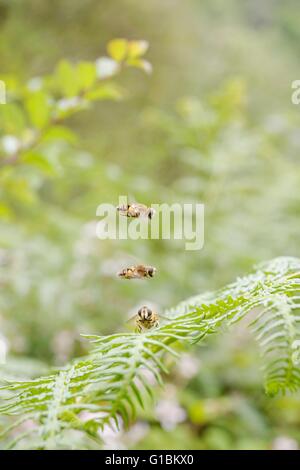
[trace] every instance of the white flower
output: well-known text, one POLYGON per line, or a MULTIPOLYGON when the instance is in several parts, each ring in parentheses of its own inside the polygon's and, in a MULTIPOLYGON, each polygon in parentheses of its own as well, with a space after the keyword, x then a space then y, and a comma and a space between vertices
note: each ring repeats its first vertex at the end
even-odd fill
POLYGON ((186 418, 186 412, 179 404, 176 400, 172 398, 173 399, 163 399, 159 401, 156 407, 155 412, 157 418, 160 422, 162 427, 166 430, 171 430, 175 427, 177 423, 183 422, 186 418))
POLYGON ((41 77, 34 77, 28 81, 27 86, 30 91, 37 91, 41 89, 43 84, 43 81, 41 77))
POLYGON ((66 98, 64 98, 58 101, 57 106, 58 104, 58 108, 62 111, 67 111, 71 109, 75 108, 81 104, 82 102, 82 100, 78 97, 74 96, 76 97, 66 98))
POLYGON ((98 78, 102 79, 110 77, 114 75, 118 72, 120 66, 119 65, 116 61, 110 58, 106 57, 102 57, 96 60, 96 71, 98 78))
POLYGON ((190 379, 197 374, 200 364, 199 360, 193 356, 188 354, 183 354, 179 361, 177 365, 177 370, 181 377, 185 378, 186 379, 190 379))
POLYGON ((148 434, 150 427, 148 423, 144 422, 137 422, 128 430, 124 437, 125 437, 126 443, 127 443, 131 446, 135 445, 139 442, 148 434))
POLYGON ((18 151, 20 143, 18 139, 15 136, 7 135, 2 138, 2 144, 5 152, 10 155, 14 154, 18 151))

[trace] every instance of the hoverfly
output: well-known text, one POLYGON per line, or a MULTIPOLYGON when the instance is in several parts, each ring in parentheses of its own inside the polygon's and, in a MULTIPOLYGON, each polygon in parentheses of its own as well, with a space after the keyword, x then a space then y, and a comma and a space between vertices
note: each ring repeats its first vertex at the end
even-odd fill
POLYGON ((124 269, 118 273, 118 276, 124 279, 136 279, 153 278, 156 273, 156 268, 151 266, 139 265, 135 265, 137 266, 132 266, 124 269))
POLYGON ((122 215, 131 218, 147 217, 150 219, 152 219, 155 213, 154 209, 145 205, 138 203, 134 203, 130 204, 121 206, 117 206, 117 211, 122 215))
POLYGON ((151 329, 154 328, 158 327, 160 323, 160 317, 164 319, 165 320, 170 321, 170 318, 167 317, 163 315, 158 315, 155 311, 145 305, 138 310, 137 314, 130 318, 127 322, 131 322, 135 320, 136 331, 140 333, 151 329))
POLYGON ((159 319, 158 314, 148 307, 144 306, 139 309, 137 314, 132 318, 135 319, 135 323, 137 331, 140 333, 143 331, 151 329, 159 326, 159 319))

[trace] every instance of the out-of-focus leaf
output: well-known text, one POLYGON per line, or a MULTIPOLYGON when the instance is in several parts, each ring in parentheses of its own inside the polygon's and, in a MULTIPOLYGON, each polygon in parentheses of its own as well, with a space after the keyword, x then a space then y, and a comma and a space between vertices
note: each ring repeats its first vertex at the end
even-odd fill
POLYGON ((56 125, 58 126, 53 126, 49 129, 47 130, 43 136, 43 141, 52 140, 62 140, 72 144, 74 144, 78 141, 78 137, 77 136, 72 130, 66 127, 56 125))
POLYGON ((55 167, 52 162, 49 161, 45 155, 33 151, 31 152, 26 152, 23 156, 22 161, 27 164, 31 165, 37 168, 47 175, 53 175, 57 174, 55 167))
POLYGON ((128 42, 128 58, 131 59, 135 59, 140 57, 146 53, 149 47, 149 43, 147 41, 143 40, 137 40, 133 41, 128 42))
POLYGON ((19 80, 16 76, 8 74, 5 74, 1 73, 0 78, 0 80, 4 82, 5 84, 7 94, 13 93, 19 90, 20 86, 19 80))
POLYGON ((0 114, 1 128, 5 133, 10 134, 15 134, 19 135, 23 131, 26 126, 26 121, 24 113, 20 107, 13 103, 9 103, 0 106, 0 114))
POLYGON ((61 60, 57 66, 55 74, 56 83, 63 96, 70 97, 76 96, 80 88, 76 69, 71 63, 66 60, 61 60))
POLYGON ((122 61, 126 58, 128 50, 128 41, 125 39, 114 39, 108 42, 107 49, 108 53, 112 58, 118 62, 122 61))
POLYGON ((112 99, 115 100, 119 99, 122 97, 122 93, 121 88, 113 84, 104 84, 106 85, 101 84, 95 89, 91 91, 86 94, 86 99, 91 101, 98 100, 112 99))
POLYGON ((150 62, 143 59, 135 58, 131 59, 129 59, 126 61, 127 65, 141 69, 148 74, 150 74, 152 71, 152 66, 150 62))
POLYGON ((95 82, 97 77, 96 72, 96 67, 94 63, 90 62, 80 62, 77 67, 77 77, 80 88, 85 90, 89 88, 94 85, 95 82))
POLYGON ((36 197, 31 188, 29 183, 26 179, 22 177, 18 177, 14 176, 15 177, 8 178, 5 182, 5 189, 9 194, 11 196, 17 201, 21 202, 21 203, 26 205, 30 205, 34 202, 36 197))
POLYGON ((211 104, 218 110, 222 118, 225 120, 233 117, 242 110, 246 102, 247 93, 246 82, 242 79, 236 78, 226 82, 223 89, 212 96, 211 100, 211 104))
POLYGON ((11 219, 12 213, 11 209, 5 204, 1 202, 0 203, 0 219, 5 220, 7 221, 11 219))
POLYGON ((29 116, 31 122, 34 126, 38 128, 42 128, 46 126, 50 118, 50 104, 47 95, 42 91, 38 91, 33 93, 28 96, 25 102, 25 106, 29 116))

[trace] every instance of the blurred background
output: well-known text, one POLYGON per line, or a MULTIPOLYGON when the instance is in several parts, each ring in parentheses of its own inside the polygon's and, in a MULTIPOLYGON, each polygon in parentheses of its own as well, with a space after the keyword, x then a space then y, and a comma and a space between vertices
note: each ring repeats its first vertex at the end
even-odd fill
MULTIPOLYGON (((50 73, 60 60, 94 60, 105 53, 106 42, 117 37, 148 40, 150 47, 146 57, 154 66, 151 76, 134 69, 124 70, 117 81, 126 91, 124 100, 118 102, 104 101, 69 119, 68 125, 78 138, 51 147, 56 170, 20 167, 4 171, 0 177, 1 218, 0 233, 0 341, 8 350, 8 360, 1 374, 10 377, 34 377, 88 352, 88 344, 79 334, 108 334, 126 329, 125 321, 140 305, 151 303, 161 312, 192 295, 220 287, 249 271, 255 263, 283 255, 297 256, 299 252, 300 178, 299 160, 300 140, 300 109, 291 103, 291 82, 299 78, 300 35, 297 0, 244 0, 184 0, 109 0, 70 0, 46 2, 35 0, 0 0, 0 43, 1 73, 25 82, 50 73), (172 241, 101 241, 96 238, 96 207, 103 202, 117 203, 121 193, 143 203, 205 202, 205 246, 200 252, 184 251, 184 244, 172 241), (149 282, 122 282, 114 275, 120 268, 137 262, 154 265, 158 270, 157 276, 149 282)), ((241 325, 219 338, 212 338, 200 347, 184 354, 168 379, 164 390, 157 389, 157 406, 141 414, 129 430, 116 434, 109 430, 103 435, 106 448, 177 449, 294 449, 300 446, 300 403, 298 395, 270 399, 264 395, 255 344, 241 325)))

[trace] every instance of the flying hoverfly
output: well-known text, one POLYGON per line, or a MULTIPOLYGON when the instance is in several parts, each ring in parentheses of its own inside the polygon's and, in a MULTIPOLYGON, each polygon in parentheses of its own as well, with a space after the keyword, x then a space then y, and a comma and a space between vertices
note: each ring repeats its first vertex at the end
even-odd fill
POLYGON ((155 213, 154 209, 143 204, 137 203, 133 203, 127 205, 117 206, 117 211, 122 215, 131 218, 147 217, 151 220, 153 217, 155 213))
POLYGON ((141 265, 135 265, 137 266, 133 266, 126 268, 125 268, 118 273, 118 277, 125 279, 138 279, 153 278, 156 273, 156 268, 151 266, 141 265))

